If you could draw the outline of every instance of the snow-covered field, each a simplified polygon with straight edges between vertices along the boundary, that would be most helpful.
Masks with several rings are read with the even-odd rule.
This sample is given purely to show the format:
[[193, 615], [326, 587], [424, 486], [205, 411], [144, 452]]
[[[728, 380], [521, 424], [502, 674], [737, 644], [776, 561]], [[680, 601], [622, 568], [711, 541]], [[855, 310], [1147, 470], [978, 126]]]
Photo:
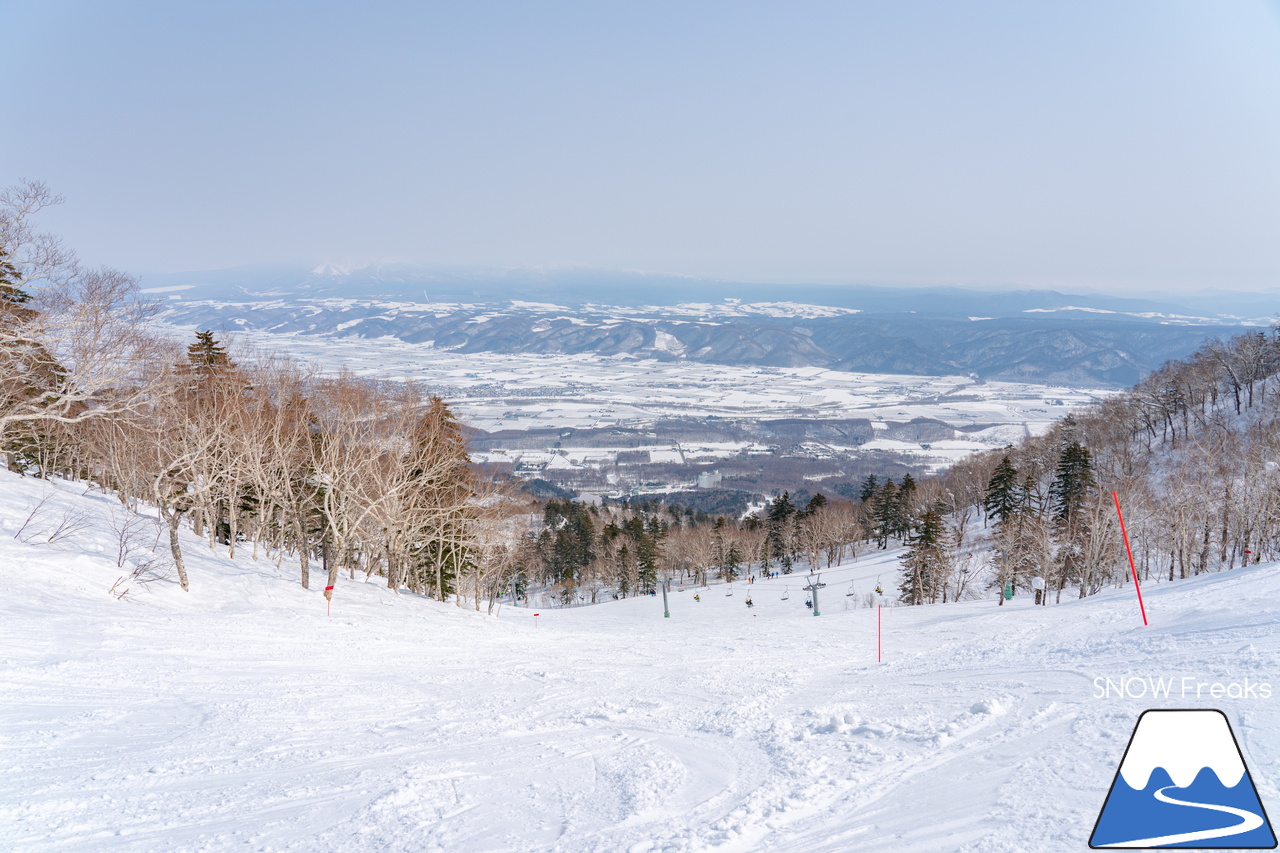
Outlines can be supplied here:
[[[877, 663], [877, 610], [850, 605], [879, 583], [896, 587], [895, 555], [878, 552], [823, 575], [820, 618], [805, 609], [800, 577], [671, 592], [671, 618], [663, 619], [661, 596], [566, 609], [502, 609], [495, 617], [390, 591], [377, 581], [341, 579], [330, 617], [320, 592], [297, 587], [293, 567], [241, 553], [235, 563], [188, 536], [190, 594], [163, 580], [118, 600], [107, 592], [121, 572], [110, 517], [124, 518], [112, 499], [63, 482], [52, 486], [0, 471], [0, 561], [7, 573], [0, 609], [0, 848], [19, 851], [1069, 851], [1083, 850], [1139, 713], [1146, 708], [1221, 708], [1231, 721], [1264, 803], [1276, 804], [1280, 756], [1280, 689], [1269, 698], [1211, 698], [1209, 684], [1273, 683], [1280, 658], [1277, 564], [1144, 588], [1151, 626], [1143, 628], [1131, 589], [1038, 609], [1021, 597], [1000, 608], [992, 600], [883, 611], [883, 662]], [[1095, 678], [1174, 678], [1169, 699], [1099, 697]], [[50, 489], [55, 495], [15, 539], [30, 510]]]
[[[721, 365], [697, 362], [576, 355], [463, 353], [387, 338], [367, 339], [241, 331], [234, 336], [237, 341], [282, 351], [334, 371], [344, 368], [366, 377], [419, 381], [448, 400], [469, 425], [486, 430], [556, 427], [593, 428], [640, 423], [668, 417], [771, 418], [865, 418], [900, 421], [921, 417], [936, 418], [954, 426], [989, 425], [994, 429], [974, 435], [975, 446], [1000, 446], [1029, 432], [1037, 434], [1073, 409], [1098, 401], [1111, 391], [1011, 382], [982, 382], [969, 377], [854, 373], [815, 367], [786, 368]], [[185, 327], [174, 334], [190, 336]]]

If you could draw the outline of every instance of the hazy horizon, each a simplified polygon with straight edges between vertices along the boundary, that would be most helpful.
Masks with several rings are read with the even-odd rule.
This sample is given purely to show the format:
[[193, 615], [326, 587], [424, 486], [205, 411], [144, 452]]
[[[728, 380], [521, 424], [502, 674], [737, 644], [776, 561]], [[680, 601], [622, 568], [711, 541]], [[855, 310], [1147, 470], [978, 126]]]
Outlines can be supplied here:
[[1037, 289], [1146, 296], [1209, 289], [1280, 292], [1280, 17], [1273, 2], [1144, 2], [1028, 6], [1014, 2], [867, 4], [476, 4], [223, 3], [211, 8], [130, 0], [105, 6], [50, 0], [7, 4], [0, 13], [12, 57], [8, 115], [22, 121], [0, 139], [0, 185], [43, 179], [68, 202], [42, 218], [88, 261], [156, 274], [264, 265], [392, 261], [465, 268], [578, 266], [753, 283]]
[[[416, 271], [446, 275], [472, 275], [482, 281], [520, 273], [544, 273], [553, 280], [557, 273], [581, 276], [597, 273], [603, 278], [614, 276], [644, 276], [657, 280], [684, 279], [709, 285], [775, 286], [837, 291], [846, 288], [879, 288], [909, 290], [958, 290], [967, 292], [996, 294], [1023, 291], [1054, 291], [1069, 295], [1113, 296], [1158, 301], [1167, 297], [1175, 301], [1180, 297], [1223, 295], [1248, 297], [1269, 296], [1277, 292], [1276, 287], [1196, 287], [1119, 290], [1085, 284], [1035, 287], [1015, 282], [970, 282], [859, 280], [829, 282], [819, 281], [789, 281], [701, 276], [666, 270], [648, 270], [569, 263], [558, 264], [478, 265], [443, 264], [392, 259], [386, 260], [334, 262], [286, 261], [253, 262], [229, 267], [169, 271], [153, 270], [135, 271], [145, 289], [148, 278], [158, 278], [171, 285], [176, 278], [218, 273], [298, 273], [352, 275], [377, 267], [409, 267]], [[699, 297], [695, 292], [689, 299], [696, 302]], [[779, 299], [786, 299], [786, 293], [779, 293]]]

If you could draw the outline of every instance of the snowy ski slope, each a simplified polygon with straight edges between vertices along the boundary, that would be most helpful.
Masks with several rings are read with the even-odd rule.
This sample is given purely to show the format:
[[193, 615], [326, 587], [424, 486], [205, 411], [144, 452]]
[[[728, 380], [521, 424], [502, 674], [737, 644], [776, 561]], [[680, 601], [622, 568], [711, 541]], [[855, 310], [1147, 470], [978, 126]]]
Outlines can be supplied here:
[[[879, 582], [894, 589], [896, 554], [876, 552], [823, 575], [820, 618], [805, 609], [801, 576], [672, 592], [669, 620], [659, 595], [566, 610], [503, 607], [496, 617], [389, 591], [377, 581], [340, 580], [331, 617], [320, 592], [299, 589], [291, 567], [241, 553], [235, 563], [188, 536], [191, 593], [161, 582], [118, 601], [107, 593], [120, 572], [110, 521], [119, 504], [73, 483], [48, 485], [0, 471], [0, 562], [7, 570], [0, 605], [0, 848], [18, 851], [933, 851], [1079, 851], [1086, 843], [1140, 711], [1150, 707], [1220, 707], [1232, 721], [1264, 804], [1279, 812], [1280, 689], [1268, 699], [1194, 696], [1194, 685], [1273, 682], [1280, 657], [1275, 594], [1280, 566], [1267, 565], [1144, 589], [1151, 626], [1143, 628], [1131, 589], [1039, 609], [1023, 599], [883, 610], [884, 663], [876, 662], [876, 610], [848, 605]], [[1100, 697], [1094, 679], [1173, 678], [1170, 698]], [[46, 535], [67, 517], [82, 517], [88, 526], [50, 544]], [[55, 496], [15, 539], [31, 508], [51, 489]]]

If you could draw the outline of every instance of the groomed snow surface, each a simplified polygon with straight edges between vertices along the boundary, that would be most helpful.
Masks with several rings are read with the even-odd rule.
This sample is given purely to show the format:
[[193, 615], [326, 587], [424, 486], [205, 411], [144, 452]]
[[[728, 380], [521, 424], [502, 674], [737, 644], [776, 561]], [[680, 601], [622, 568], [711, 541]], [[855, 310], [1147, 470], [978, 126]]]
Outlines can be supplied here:
[[[1083, 851], [1140, 711], [1150, 707], [1220, 707], [1230, 718], [1262, 798], [1275, 813], [1280, 724], [1276, 698], [1097, 698], [1095, 677], [1188, 677], [1205, 682], [1272, 682], [1280, 659], [1276, 564], [1144, 589], [1151, 627], [1142, 627], [1131, 589], [1039, 609], [1023, 599], [883, 610], [883, 664], [876, 661], [877, 611], [852, 605], [877, 583], [896, 587], [895, 555], [877, 552], [824, 575], [820, 618], [805, 609], [800, 575], [749, 584], [672, 592], [670, 619], [663, 619], [661, 595], [561, 610], [504, 608], [494, 617], [343, 578], [328, 617], [322, 593], [295, 584], [296, 566], [239, 553], [236, 561], [187, 536], [191, 593], [163, 580], [118, 600], [107, 591], [121, 573], [110, 518], [121, 516], [118, 503], [79, 484], [37, 482], [0, 471], [0, 559], [7, 584], [0, 602], [0, 849], [23, 851], [1056, 851]], [[59, 522], [79, 517], [90, 525], [47, 542]], [[20, 537], [14, 535], [45, 492], [54, 494]]]

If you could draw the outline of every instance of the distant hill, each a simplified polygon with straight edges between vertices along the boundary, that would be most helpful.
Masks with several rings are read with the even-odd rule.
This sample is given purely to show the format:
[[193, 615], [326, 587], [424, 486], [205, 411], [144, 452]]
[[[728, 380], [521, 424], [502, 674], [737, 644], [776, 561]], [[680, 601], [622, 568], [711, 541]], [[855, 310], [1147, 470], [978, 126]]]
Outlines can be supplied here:
[[574, 307], [590, 304], [625, 306], [673, 306], [694, 301], [797, 302], [877, 313], [909, 313], [932, 317], [1007, 317], [1026, 312], [1045, 312], [1086, 318], [1099, 312], [1147, 315], [1149, 319], [1198, 322], [1273, 317], [1280, 308], [1280, 301], [1261, 295], [1215, 291], [1206, 295], [1151, 298], [1120, 297], [1103, 294], [1077, 294], [996, 286], [987, 289], [887, 286], [873, 283], [834, 285], [730, 282], [669, 274], [575, 266], [496, 268], [454, 267], [390, 263], [348, 268], [325, 263], [311, 268], [296, 266], [254, 266], [220, 270], [146, 275], [143, 287], [161, 289], [185, 299], [231, 301], [333, 298], [424, 303], [539, 301]]
[[1127, 314], [1030, 313], [974, 319], [899, 312], [869, 312], [800, 303], [704, 303], [636, 308], [597, 305], [570, 307], [538, 303], [414, 303], [355, 298], [266, 297], [231, 301], [168, 299], [166, 319], [173, 324], [221, 330], [254, 330], [274, 333], [369, 338], [387, 337], [466, 353], [583, 354], [784, 367], [819, 367], [857, 372], [933, 375], [973, 374], [980, 377], [1093, 387], [1128, 387], [1167, 360], [1192, 353], [1208, 338], [1222, 338], [1241, 328], [1228, 323], [1169, 323]]

